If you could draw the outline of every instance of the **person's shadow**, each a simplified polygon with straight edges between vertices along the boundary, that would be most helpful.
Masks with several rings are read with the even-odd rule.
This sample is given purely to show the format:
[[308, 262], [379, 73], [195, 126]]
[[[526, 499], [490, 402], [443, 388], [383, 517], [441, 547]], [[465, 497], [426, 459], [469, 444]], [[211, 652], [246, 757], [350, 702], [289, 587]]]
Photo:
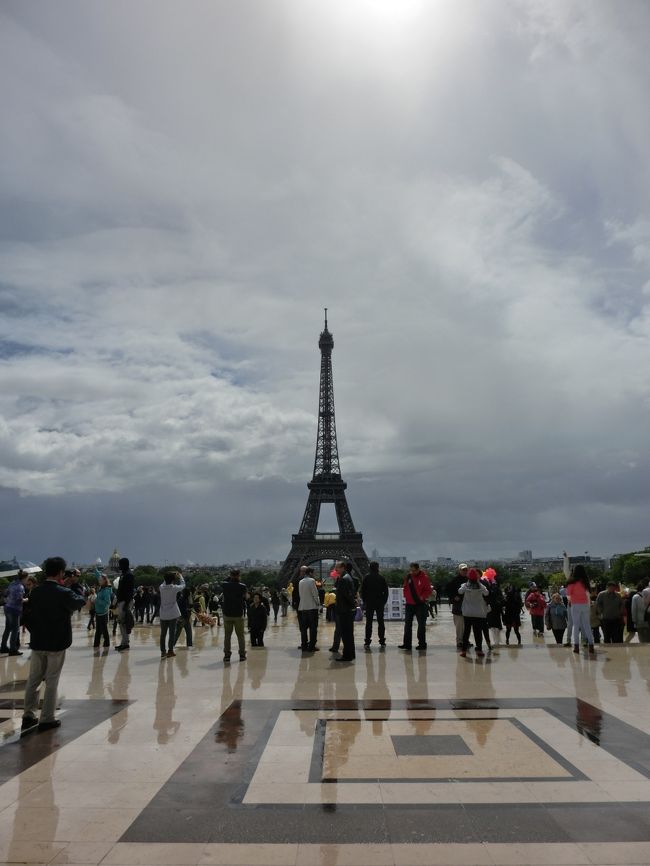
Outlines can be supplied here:
[[163, 744], [168, 742], [180, 728], [181, 723], [172, 719], [176, 698], [174, 686], [174, 665], [167, 662], [162, 662], [159, 667], [156, 697], [156, 712], [153, 727], [157, 732], [157, 742]]

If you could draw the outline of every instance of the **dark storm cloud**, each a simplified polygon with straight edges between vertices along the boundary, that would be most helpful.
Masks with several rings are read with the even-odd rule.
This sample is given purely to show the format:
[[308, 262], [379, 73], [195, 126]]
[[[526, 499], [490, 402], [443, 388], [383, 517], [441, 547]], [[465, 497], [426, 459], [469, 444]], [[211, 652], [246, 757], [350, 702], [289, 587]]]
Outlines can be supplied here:
[[650, 67], [644, 38], [650, 19], [646, 3], [506, 1], [489, 4], [395, 0], [248, 2], [239, 3], [3, 4], [0, 31], [0, 88], [6, 123], [0, 131], [0, 339], [0, 479], [14, 513], [3, 543], [44, 549], [57, 539], [81, 558], [124, 540], [145, 560], [282, 555], [299, 521], [313, 458], [321, 308], [330, 306], [341, 457], [354, 517], [371, 545], [387, 552], [509, 554], [524, 546], [555, 552], [566, 545], [610, 552], [647, 543], [650, 331], [650, 171], [647, 156]]

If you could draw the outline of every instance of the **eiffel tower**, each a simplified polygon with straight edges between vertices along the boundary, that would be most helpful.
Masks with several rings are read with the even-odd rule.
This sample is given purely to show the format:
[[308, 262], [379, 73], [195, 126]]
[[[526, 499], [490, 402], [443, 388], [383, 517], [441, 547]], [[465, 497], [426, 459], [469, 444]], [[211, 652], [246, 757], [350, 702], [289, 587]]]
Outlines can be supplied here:
[[[296, 575], [301, 566], [324, 560], [346, 560], [351, 562], [356, 572], [363, 577], [368, 571], [368, 558], [363, 548], [363, 535], [356, 531], [347, 502], [345, 492], [347, 485], [341, 478], [335, 421], [333, 382], [331, 357], [334, 345], [333, 337], [328, 329], [327, 312], [325, 308], [325, 327], [320, 335], [319, 344], [321, 359], [318, 428], [313, 477], [308, 485], [309, 493], [306, 507], [298, 533], [293, 535], [291, 550], [280, 571], [280, 580], [285, 584]], [[339, 533], [317, 533], [320, 511], [322, 503], [334, 503]]]

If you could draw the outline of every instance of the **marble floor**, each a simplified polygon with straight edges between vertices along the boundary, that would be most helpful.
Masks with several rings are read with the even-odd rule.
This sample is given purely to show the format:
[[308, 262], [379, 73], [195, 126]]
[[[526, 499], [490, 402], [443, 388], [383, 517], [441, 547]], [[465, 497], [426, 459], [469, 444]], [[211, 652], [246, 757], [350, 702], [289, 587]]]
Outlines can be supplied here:
[[538, 864], [650, 864], [650, 645], [599, 646], [595, 659], [531, 636], [528, 624], [522, 648], [503, 646], [494, 656], [461, 658], [456, 654], [450, 613], [445, 608], [428, 627], [428, 652], [400, 652], [401, 623], [387, 624], [388, 648], [363, 652], [361, 626], [357, 626], [357, 662], [337, 665], [328, 651], [334, 627], [321, 622], [318, 653], [302, 655], [294, 613], [267, 629], [264, 649], [249, 649], [246, 662], [222, 663], [222, 628], [196, 628], [194, 648], [177, 647], [177, 657], [160, 662], [157, 627], [136, 626], [130, 653], [105, 652], [95, 657], [82, 617], [77, 618], [60, 685], [60, 730], [19, 735], [29, 656], [0, 658], [0, 864], [137, 864], [271, 866], [378, 866]]

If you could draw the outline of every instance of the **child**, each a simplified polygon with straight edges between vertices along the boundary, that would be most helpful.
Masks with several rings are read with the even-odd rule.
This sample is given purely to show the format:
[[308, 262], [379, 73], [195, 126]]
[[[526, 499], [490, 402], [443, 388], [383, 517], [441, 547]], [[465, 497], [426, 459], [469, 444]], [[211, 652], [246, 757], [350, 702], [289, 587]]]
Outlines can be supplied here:
[[266, 629], [268, 618], [268, 614], [265, 606], [262, 602], [262, 598], [260, 593], [255, 593], [253, 597], [253, 601], [248, 610], [248, 623], [252, 647], [264, 647], [263, 639], [264, 633]]

